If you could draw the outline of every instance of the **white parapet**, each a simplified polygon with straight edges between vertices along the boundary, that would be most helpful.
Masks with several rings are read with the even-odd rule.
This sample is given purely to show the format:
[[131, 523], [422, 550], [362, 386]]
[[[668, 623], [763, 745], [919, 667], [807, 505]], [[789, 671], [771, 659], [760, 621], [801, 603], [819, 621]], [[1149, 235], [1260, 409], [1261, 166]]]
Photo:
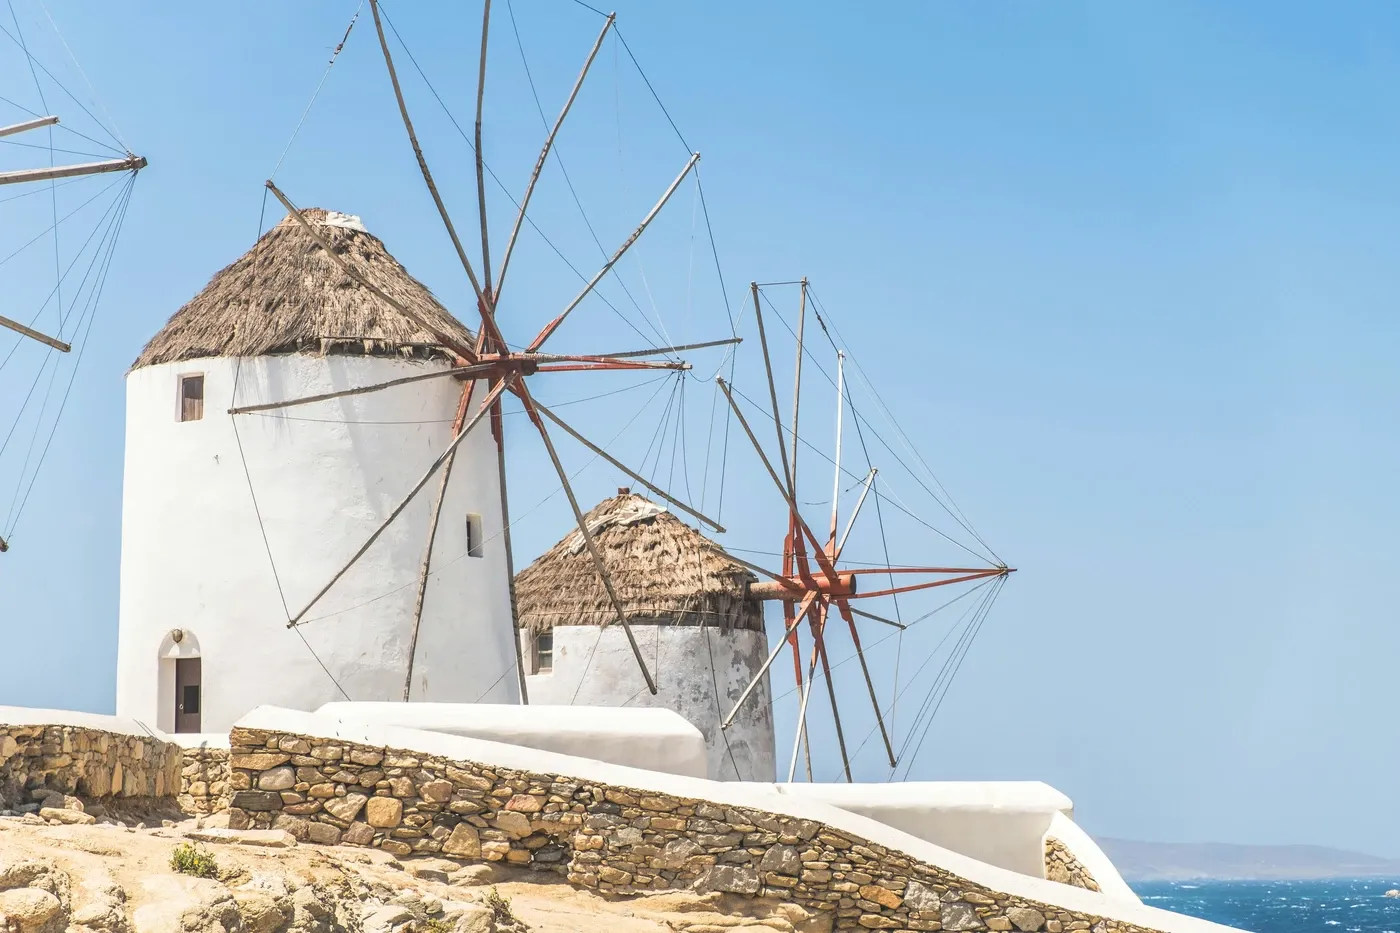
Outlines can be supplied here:
[[[5, 706], [0, 706], [0, 726], [65, 726], [169, 742], [172, 737], [142, 721], [126, 717], [69, 710]], [[222, 739], [227, 745], [227, 735]]]
[[697, 728], [675, 713], [665, 709], [570, 706], [434, 703], [333, 702], [319, 708], [316, 714], [346, 723], [403, 727], [497, 742], [684, 776], [706, 777], [707, 767], [705, 740]]
[[808, 800], [816, 800], [871, 818], [918, 837], [988, 863], [1037, 878], [1044, 875], [1043, 839], [1054, 815], [1073, 811], [1070, 798], [1041, 782], [896, 782], [875, 784], [794, 783], [776, 785], [780, 793]]

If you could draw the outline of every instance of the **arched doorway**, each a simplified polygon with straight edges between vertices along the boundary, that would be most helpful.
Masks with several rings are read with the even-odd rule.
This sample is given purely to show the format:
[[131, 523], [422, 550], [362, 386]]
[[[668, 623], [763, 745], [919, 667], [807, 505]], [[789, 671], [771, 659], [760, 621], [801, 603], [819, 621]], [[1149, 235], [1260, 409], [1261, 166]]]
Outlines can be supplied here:
[[160, 661], [159, 682], [161, 707], [158, 718], [160, 727], [176, 733], [201, 733], [203, 698], [202, 669], [202, 656], [197, 638], [189, 630], [174, 629], [164, 637], [159, 654]]

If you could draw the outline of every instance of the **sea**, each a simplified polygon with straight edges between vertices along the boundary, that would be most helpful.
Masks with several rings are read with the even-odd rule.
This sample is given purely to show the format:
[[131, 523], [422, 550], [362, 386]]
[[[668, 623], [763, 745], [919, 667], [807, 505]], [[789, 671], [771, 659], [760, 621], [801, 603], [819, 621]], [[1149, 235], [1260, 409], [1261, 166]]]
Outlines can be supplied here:
[[1400, 879], [1364, 880], [1288, 881], [1266, 882], [1259, 881], [1139, 882], [1132, 885], [1145, 904], [1193, 916], [1256, 933], [1400, 933], [1400, 898], [1385, 898], [1384, 891], [1400, 887]]

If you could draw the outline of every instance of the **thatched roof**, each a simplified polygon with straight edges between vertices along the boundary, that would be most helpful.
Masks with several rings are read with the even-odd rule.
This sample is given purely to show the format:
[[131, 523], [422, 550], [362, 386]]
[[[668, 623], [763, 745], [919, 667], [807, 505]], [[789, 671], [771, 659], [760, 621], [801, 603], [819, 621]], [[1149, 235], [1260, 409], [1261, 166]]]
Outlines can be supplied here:
[[[722, 628], [763, 629], [762, 604], [748, 594], [748, 584], [756, 579], [748, 570], [733, 562], [718, 546], [671, 514], [643, 497], [627, 493], [605, 500], [585, 515], [630, 624], [716, 625]], [[580, 534], [576, 529], [516, 576], [517, 606], [521, 625], [533, 631], [568, 625], [600, 625], [616, 621], [615, 613]]]
[[[206, 357], [226, 357], [294, 353], [338, 353], [375, 356], [450, 357], [435, 336], [347, 276], [295, 218], [289, 215], [257, 241], [250, 251], [215, 275], [199, 294], [179, 309], [145, 347], [132, 368]], [[302, 211], [334, 249], [367, 279], [442, 332], [467, 344], [473, 339], [469, 331], [390, 255], [380, 240], [367, 232], [356, 217], [315, 208]]]

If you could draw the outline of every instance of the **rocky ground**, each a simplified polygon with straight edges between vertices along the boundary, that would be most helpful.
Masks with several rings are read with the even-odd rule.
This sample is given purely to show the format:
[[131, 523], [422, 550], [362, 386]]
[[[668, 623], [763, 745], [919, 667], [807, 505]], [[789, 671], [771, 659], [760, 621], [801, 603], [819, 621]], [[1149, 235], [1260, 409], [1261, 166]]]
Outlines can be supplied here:
[[[727, 895], [677, 892], [614, 900], [573, 887], [552, 874], [433, 858], [398, 858], [374, 849], [301, 845], [282, 831], [232, 831], [219, 825], [219, 819], [187, 820], [154, 804], [132, 803], [117, 812], [54, 796], [30, 812], [0, 816], [0, 933], [60, 933], [65, 930], [107, 933], [510, 933], [568, 931], [583, 933], [722, 933], [827, 933], [831, 922], [796, 905]], [[213, 858], [209, 879], [173, 870], [172, 854], [183, 845]]]

